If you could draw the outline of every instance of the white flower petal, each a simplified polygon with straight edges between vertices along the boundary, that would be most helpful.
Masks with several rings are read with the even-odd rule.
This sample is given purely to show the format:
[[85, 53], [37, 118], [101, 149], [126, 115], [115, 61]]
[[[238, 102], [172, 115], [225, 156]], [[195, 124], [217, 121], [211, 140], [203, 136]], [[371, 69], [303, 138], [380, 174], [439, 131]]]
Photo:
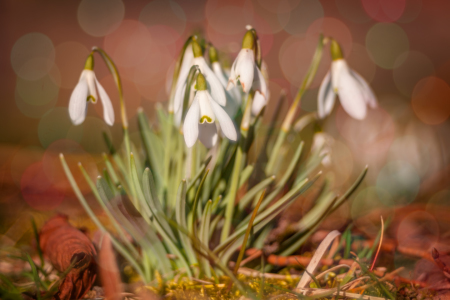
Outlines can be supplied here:
[[373, 91], [365, 79], [359, 74], [355, 71], [351, 69], [351, 73], [357, 80], [361, 85], [363, 89], [364, 97], [365, 100], [368, 105], [372, 108], [376, 108], [377, 106], [377, 100], [375, 95]]
[[254, 74], [255, 74], [254, 78], [253, 87], [255, 91], [259, 91], [265, 98], [267, 95], [267, 85], [264, 77], [262, 73], [256, 65], [255, 63], [254, 68]]
[[221, 66], [219, 62], [215, 61], [217, 62], [212, 63], [212, 69], [214, 73], [219, 80], [223, 87], [226, 88], [227, 84], [226, 78], [225, 77]]
[[236, 73], [236, 66], [240, 58], [240, 54], [242, 51], [238, 54], [238, 55], [233, 63], [231, 68], [230, 71], [228, 82], [226, 89], [229, 90], [233, 87], [237, 86], [236, 85], [237, 74]]
[[331, 113], [332, 110], [335, 102], [335, 96], [336, 96], [332, 87], [331, 79], [331, 75], [330, 71], [329, 71], [324, 78], [321, 84], [318, 95], [318, 116], [322, 119]]
[[256, 114], [257, 116], [265, 105], [266, 107], [267, 102], [265, 97], [258, 91], [256, 91], [253, 99], [252, 108], [252, 114], [256, 116]]
[[103, 107], [103, 116], [106, 123], [111, 126], [114, 124], [115, 117], [113, 107], [110, 99], [106, 92], [102, 86], [98, 81], [96, 78], [95, 81], [100, 95], [100, 99], [102, 103]]
[[220, 125], [222, 131], [225, 136], [229, 139], [235, 141], [237, 140], [237, 133], [233, 122], [223, 108], [216, 103], [212, 101], [211, 106], [216, 118]]
[[71, 95], [69, 102], [69, 115], [73, 124], [77, 125], [81, 124], [84, 120], [86, 116], [87, 101], [88, 93], [88, 86], [85, 78], [81, 78], [81, 79], [76, 86]]
[[218, 137], [216, 125], [215, 123], [204, 123], [198, 125], [199, 133], [198, 138], [203, 144], [206, 148], [210, 148], [214, 146], [217, 143]]
[[98, 101], [98, 97], [96, 87], [96, 83], [95, 85], [96, 79], [94, 71], [90, 70], [85, 70], [83, 71], [88, 87], [90, 97], [91, 96], [95, 99], [93, 100], [91, 99], [92, 102], [95, 103]]
[[194, 97], [194, 100], [187, 113], [184, 122], [183, 127], [184, 137], [187, 147], [192, 147], [195, 143], [198, 137], [199, 133], [199, 106], [198, 99]]
[[182, 111], [184, 110], [180, 109], [179, 110], [175, 112], [174, 117], [174, 121], [176, 126], [179, 127], [181, 123], [182, 115]]
[[343, 59], [340, 59], [333, 61], [331, 65], [331, 74], [332, 86], [334, 91], [337, 92], [338, 86], [340, 79], [341, 74], [345, 72], [345, 73], [349, 73], [349, 68], [345, 60]]
[[255, 66], [254, 55], [253, 51], [249, 49], [242, 49], [239, 54], [240, 58], [236, 65], [236, 69], [235, 73], [237, 77], [238, 76], [244, 92], [248, 93], [251, 89], [255, 73], [254, 66]]
[[200, 109], [200, 123], [208, 122], [209, 123], [213, 123], [215, 120], [215, 116], [213, 111], [211, 107], [211, 102], [214, 102], [208, 92], [208, 91], [204, 90], [202, 91], [197, 91], [197, 93], [195, 97], [198, 101]]
[[176, 112], [181, 109], [183, 105], [182, 105], [184, 98], [186, 86], [186, 81], [185, 83], [178, 86], [177, 86], [174, 97], [174, 112]]
[[214, 101], [225, 107], [226, 104], [226, 98], [225, 91], [222, 85], [219, 80], [214, 73], [207, 64], [203, 57], [199, 57], [194, 59], [194, 64], [198, 65], [206, 80], [208, 89]]
[[338, 93], [342, 106], [347, 113], [352, 117], [356, 119], [361, 120], [365, 118], [367, 109], [362, 88], [359, 82], [354, 78], [350, 72], [342, 72], [339, 79], [338, 86]]
[[[224, 108], [227, 113], [230, 117], [234, 117], [238, 109], [241, 104], [241, 94], [236, 86], [234, 86], [228, 90], [225, 91], [226, 99], [226, 104]], [[221, 83], [223, 87], [227, 87], [227, 83], [225, 75], [223, 70], [219, 62], [215, 62], [212, 64], [212, 68], [214, 73]]]

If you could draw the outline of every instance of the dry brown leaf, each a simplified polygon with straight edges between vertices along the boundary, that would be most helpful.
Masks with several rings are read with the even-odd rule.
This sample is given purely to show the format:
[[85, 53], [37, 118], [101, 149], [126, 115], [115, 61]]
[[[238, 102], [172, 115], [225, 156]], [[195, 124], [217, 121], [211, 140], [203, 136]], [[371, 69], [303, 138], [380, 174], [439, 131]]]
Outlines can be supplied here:
[[72, 299], [80, 299], [89, 291], [96, 277], [96, 270], [95, 260], [96, 252], [94, 246], [85, 234], [73, 227], [68, 222], [68, 217], [65, 215], [57, 215], [48, 221], [42, 228], [40, 234], [40, 246], [44, 255], [51, 263], [55, 269], [61, 272], [66, 271], [74, 261], [73, 267], [61, 283], [58, 291], [54, 296], [55, 299], [67, 300]]

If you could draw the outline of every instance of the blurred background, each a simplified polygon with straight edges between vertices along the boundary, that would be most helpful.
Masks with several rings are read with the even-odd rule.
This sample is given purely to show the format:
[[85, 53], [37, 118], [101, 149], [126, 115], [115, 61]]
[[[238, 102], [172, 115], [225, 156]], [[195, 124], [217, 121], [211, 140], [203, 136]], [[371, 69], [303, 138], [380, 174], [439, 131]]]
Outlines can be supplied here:
[[[450, 177], [450, 32], [450, 2], [445, 0], [308, 0], [189, 1], [185, 0], [123, 1], [119, 0], [47, 1], [0, 1], [1, 38], [0, 71], [2, 96], [0, 114], [0, 245], [14, 245], [29, 234], [29, 220], [31, 215], [41, 222], [56, 212], [63, 212], [82, 222], [83, 212], [66, 181], [57, 155], [64, 151], [73, 171], [80, 160], [94, 179], [102, 167], [101, 153], [107, 151], [101, 132], [107, 132], [116, 147], [121, 143], [121, 130], [116, 87], [103, 62], [97, 58], [95, 69], [98, 78], [112, 99], [116, 114], [116, 124], [110, 128], [102, 121], [102, 105], [90, 106], [86, 121], [81, 126], [72, 126], [67, 109], [69, 97], [78, 80], [92, 46], [102, 47], [115, 61], [122, 77], [132, 137], [138, 141], [136, 110], [141, 106], [153, 119], [155, 105], [165, 105], [175, 60], [186, 38], [194, 32], [201, 34], [220, 50], [222, 62], [229, 65], [238, 53], [246, 24], [251, 24], [258, 32], [262, 47], [262, 54], [269, 70], [271, 99], [266, 112], [270, 115], [283, 88], [289, 94], [281, 114], [286, 112], [307, 70], [320, 33], [333, 37], [340, 42], [349, 65], [369, 81], [379, 100], [379, 108], [371, 111], [363, 122], [351, 119], [337, 102], [332, 114], [322, 125], [331, 159], [324, 167], [332, 171], [334, 188], [339, 191], [347, 189], [365, 165], [370, 167], [368, 176], [351, 201], [334, 215], [333, 226], [338, 228], [350, 220], [364, 233], [371, 235], [379, 231], [379, 214], [388, 217], [402, 216], [392, 235], [401, 242], [411, 246], [419, 244], [427, 248], [448, 238], [449, 229]], [[316, 78], [302, 101], [301, 114], [315, 111], [318, 88], [331, 64], [327, 47]], [[379, 210], [373, 221], [360, 222], [361, 218]], [[79, 175], [78, 181], [87, 195], [89, 190]], [[425, 231], [430, 238], [422, 239]], [[409, 206], [399, 213], [399, 207]]]

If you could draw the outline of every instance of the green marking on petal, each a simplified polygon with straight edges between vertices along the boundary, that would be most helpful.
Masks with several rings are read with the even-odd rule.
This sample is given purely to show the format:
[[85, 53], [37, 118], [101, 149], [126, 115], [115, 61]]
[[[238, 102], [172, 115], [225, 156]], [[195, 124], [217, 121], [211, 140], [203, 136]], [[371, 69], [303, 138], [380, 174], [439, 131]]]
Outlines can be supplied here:
[[90, 94], [87, 98], [87, 102], [92, 101], [90, 102], [95, 104], [97, 100], [91, 95]]
[[202, 116], [200, 120], [201, 125], [202, 124], [206, 122], [205, 121], [208, 123], [212, 123], [212, 118], [211, 118], [208, 116]]

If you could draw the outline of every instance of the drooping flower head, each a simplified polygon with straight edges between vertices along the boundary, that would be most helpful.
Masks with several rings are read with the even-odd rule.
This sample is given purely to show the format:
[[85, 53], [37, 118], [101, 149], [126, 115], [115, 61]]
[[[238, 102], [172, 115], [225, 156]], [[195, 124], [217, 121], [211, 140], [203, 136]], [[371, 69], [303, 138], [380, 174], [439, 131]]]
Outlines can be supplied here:
[[[240, 106], [242, 101], [241, 93], [236, 86], [229, 90], [225, 90], [226, 98], [226, 105], [224, 109], [230, 117], [234, 117]], [[219, 80], [224, 90], [227, 86], [228, 82], [227, 83], [228, 78], [225, 74], [219, 61], [217, 51], [215, 47], [211, 45], [209, 48], [209, 57], [212, 69], [214, 73]]]
[[349, 67], [343, 56], [340, 45], [332, 38], [330, 48], [332, 60], [331, 69], [327, 74], [323, 80], [320, 87], [318, 97], [318, 114], [321, 119], [330, 114], [334, 106], [336, 95], [338, 95], [343, 108], [352, 117], [361, 120], [365, 118], [367, 113], [367, 106], [373, 108], [377, 108], [377, 100], [372, 90], [366, 81], [356, 72]]
[[183, 104], [182, 105], [186, 88], [189, 72], [192, 66], [196, 65], [204, 76], [206, 80], [207, 89], [216, 102], [223, 106], [226, 106], [226, 98], [225, 91], [219, 80], [206, 62], [203, 56], [203, 51], [200, 45], [196, 39], [192, 39], [190, 47], [186, 47], [186, 51], [192, 51], [192, 56], [185, 54], [185, 59], [187, 55], [187, 60], [183, 60], [182, 66], [180, 70], [180, 74], [178, 78], [174, 99], [174, 110], [177, 124], [180, 124], [181, 120]]
[[[251, 89], [260, 94], [258, 98], [258, 105], [261, 109], [266, 103], [262, 103], [262, 98], [267, 102], [268, 91], [266, 82], [260, 69], [256, 62], [255, 57], [256, 46], [255, 33], [254, 29], [249, 29], [243, 37], [242, 47], [232, 66], [227, 87], [228, 90], [234, 87], [239, 82], [242, 87], [242, 89], [245, 93], [249, 93]], [[256, 107], [253, 111], [257, 111]]]
[[193, 146], [198, 138], [207, 148], [214, 146], [218, 139], [216, 121], [219, 124], [224, 136], [231, 140], [236, 141], [237, 139], [237, 132], [231, 119], [225, 111], [212, 96], [207, 89], [207, 82], [205, 76], [201, 73], [199, 73], [196, 82], [196, 91], [194, 99], [186, 115], [183, 126], [184, 137], [186, 144], [189, 148]]
[[79, 81], [72, 93], [69, 102], [69, 115], [73, 124], [78, 125], [84, 121], [87, 113], [87, 103], [90, 102], [96, 104], [99, 98], [101, 100], [103, 107], [103, 116], [106, 123], [111, 126], [114, 124], [114, 110], [110, 99], [106, 92], [97, 79], [93, 70], [94, 64], [93, 54], [90, 54], [86, 60], [85, 67], [81, 74]]

